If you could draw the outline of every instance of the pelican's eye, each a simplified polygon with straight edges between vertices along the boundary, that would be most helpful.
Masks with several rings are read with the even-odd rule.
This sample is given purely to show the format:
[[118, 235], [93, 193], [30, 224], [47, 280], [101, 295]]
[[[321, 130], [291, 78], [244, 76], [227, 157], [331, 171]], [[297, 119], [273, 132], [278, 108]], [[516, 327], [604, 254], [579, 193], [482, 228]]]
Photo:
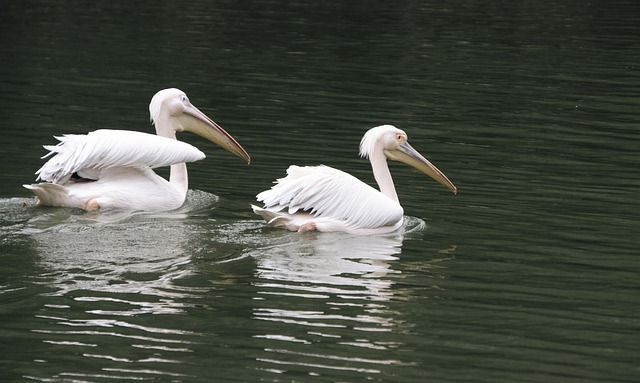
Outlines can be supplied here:
[[401, 133], [397, 133], [396, 136], [397, 141], [401, 144], [402, 144], [407, 141], [407, 138], [405, 134]]
[[183, 104], [187, 105], [189, 104], [189, 100], [186, 95], [182, 95], [181, 98], [181, 99], [183, 103]]

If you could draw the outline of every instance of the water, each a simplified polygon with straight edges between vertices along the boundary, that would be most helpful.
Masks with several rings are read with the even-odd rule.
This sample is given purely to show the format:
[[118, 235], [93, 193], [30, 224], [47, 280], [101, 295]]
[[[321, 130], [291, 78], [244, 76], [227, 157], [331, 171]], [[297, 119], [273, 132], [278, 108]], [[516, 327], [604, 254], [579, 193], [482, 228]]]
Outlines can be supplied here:
[[[639, 109], [639, 10], [634, 2], [411, 2], [399, 5], [388, 2], [237, 1], [72, 5], [37, 1], [7, 2], [0, 4], [2, 132], [0, 206], [0, 381], [95, 382], [145, 380], [180, 382], [240, 381], [541, 382], [633, 382], [639, 377], [640, 323], [637, 241]], [[251, 166], [186, 132], [179, 137], [201, 148], [209, 158], [191, 166], [188, 204], [175, 213], [151, 214], [108, 211], [93, 215], [72, 209], [38, 208], [21, 184], [32, 182], [53, 135], [113, 127], [151, 132], [146, 105], [156, 90], [169, 86], [184, 89], [194, 104], [232, 133], [252, 156]], [[404, 231], [378, 237], [312, 233], [303, 235], [265, 228], [247, 206], [292, 163], [333, 165], [371, 183], [370, 165], [357, 157], [357, 144], [365, 129], [387, 122], [407, 130], [411, 144], [444, 171], [461, 191], [455, 196], [428, 178], [399, 163], [390, 165], [408, 221]]]

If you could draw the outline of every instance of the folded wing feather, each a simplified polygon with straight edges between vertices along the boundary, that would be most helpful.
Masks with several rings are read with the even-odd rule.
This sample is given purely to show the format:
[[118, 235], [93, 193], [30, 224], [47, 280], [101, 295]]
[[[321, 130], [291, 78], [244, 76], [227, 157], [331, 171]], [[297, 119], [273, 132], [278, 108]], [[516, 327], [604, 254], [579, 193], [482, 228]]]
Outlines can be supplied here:
[[52, 156], [36, 173], [39, 180], [60, 184], [65, 183], [73, 173], [97, 175], [100, 170], [113, 167], [160, 167], [185, 162], [191, 162], [204, 159], [206, 155], [192, 145], [172, 139], [135, 131], [115, 130], [102, 129], [94, 131], [84, 135], [65, 135], [61, 137], [55, 137], [60, 141], [57, 145], [43, 146], [50, 151], [44, 158]]

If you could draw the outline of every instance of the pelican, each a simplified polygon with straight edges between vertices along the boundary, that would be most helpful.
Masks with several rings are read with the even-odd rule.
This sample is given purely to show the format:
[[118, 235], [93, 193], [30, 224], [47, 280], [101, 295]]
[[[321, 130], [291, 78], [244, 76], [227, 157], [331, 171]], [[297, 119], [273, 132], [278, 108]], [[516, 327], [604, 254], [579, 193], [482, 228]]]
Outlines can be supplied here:
[[270, 226], [285, 228], [292, 231], [318, 231], [325, 232], [340, 231], [355, 234], [389, 233], [403, 226], [404, 212], [400, 204], [387, 163], [387, 159], [400, 161], [412, 166], [425, 173], [457, 194], [457, 189], [445, 175], [408, 144], [405, 132], [391, 125], [383, 125], [367, 130], [360, 143], [360, 157], [369, 158], [379, 191], [347, 173], [324, 165], [300, 167], [293, 165], [288, 168], [286, 177], [277, 180], [272, 188], [262, 192], [256, 196], [257, 200], [264, 203], [264, 207], [251, 205], [254, 212], [264, 218]]
[[[55, 137], [60, 142], [56, 145], [44, 146], [49, 152], [44, 158], [52, 156], [36, 173], [41, 183], [22, 185], [37, 195], [37, 204], [52, 206], [81, 208], [87, 211], [93, 211], [103, 208], [116, 208], [151, 211], [166, 211], [178, 208], [185, 202], [188, 186], [188, 177], [186, 163], [204, 159], [206, 155], [192, 145], [176, 140], [176, 132], [189, 131], [208, 139], [250, 163], [249, 155], [234, 138], [192, 104], [184, 92], [172, 88], [159, 91], [153, 97], [149, 106], [151, 121], [155, 125], [156, 135], [133, 131], [103, 129], [84, 134]], [[155, 173], [152, 168], [170, 165], [170, 176], [168, 181]]]

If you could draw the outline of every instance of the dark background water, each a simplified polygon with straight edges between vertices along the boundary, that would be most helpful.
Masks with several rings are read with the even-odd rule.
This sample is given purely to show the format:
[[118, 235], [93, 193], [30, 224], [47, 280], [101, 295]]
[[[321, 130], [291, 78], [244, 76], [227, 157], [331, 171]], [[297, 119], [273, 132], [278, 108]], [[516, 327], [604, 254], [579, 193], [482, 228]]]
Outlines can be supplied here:
[[[640, 373], [640, 300], [638, 296], [638, 191], [640, 8], [632, 1], [395, 2], [231, 1], [76, 2], [4, 1], [0, 6], [0, 104], [2, 118], [0, 213], [0, 377], [2, 381], [85, 381], [144, 380], [167, 381], [342, 381], [633, 382]], [[191, 190], [186, 207], [177, 212], [155, 215], [108, 212], [97, 216], [70, 209], [36, 208], [22, 184], [32, 182], [51, 136], [109, 127], [151, 132], [147, 106], [153, 93], [165, 87], [179, 87], [200, 108], [237, 138], [254, 159], [250, 166], [199, 138], [185, 134], [179, 137], [201, 148], [209, 158], [189, 166]], [[303, 235], [267, 229], [248, 209], [256, 193], [268, 187], [289, 166], [325, 163], [372, 182], [369, 164], [356, 156], [359, 139], [369, 127], [391, 122], [407, 132], [411, 143], [447, 174], [461, 191], [458, 196], [404, 165], [390, 165], [409, 222], [404, 233], [373, 237], [317, 234]]]

